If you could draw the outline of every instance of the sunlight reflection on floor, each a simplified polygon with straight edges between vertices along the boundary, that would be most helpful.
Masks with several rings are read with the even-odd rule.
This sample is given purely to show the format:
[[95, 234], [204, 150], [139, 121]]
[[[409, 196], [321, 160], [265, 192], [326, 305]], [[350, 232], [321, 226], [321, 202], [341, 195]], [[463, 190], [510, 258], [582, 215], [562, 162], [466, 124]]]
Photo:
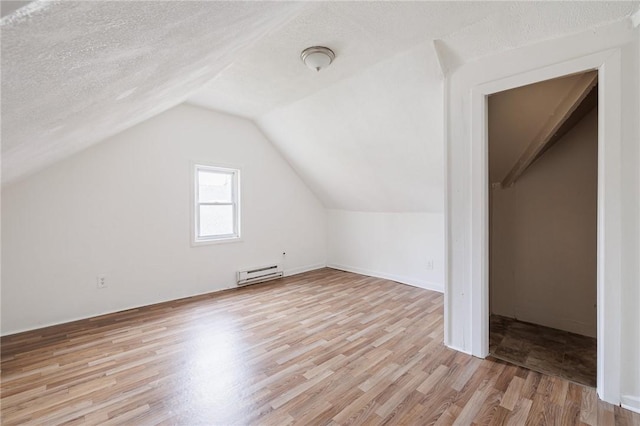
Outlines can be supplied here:
[[243, 363], [247, 347], [246, 343], [242, 338], [242, 332], [237, 323], [231, 320], [221, 321], [217, 319], [215, 326], [206, 324], [199, 326], [193, 333], [197, 335], [192, 338], [193, 344], [185, 352], [186, 361], [184, 374], [188, 376], [189, 383], [187, 396], [194, 414], [204, 422], [214, 421], [218, 423], [237, 418], [242, 409], [242, 387], [246, 385], [252, 374], [249, 366], [237, 367]]

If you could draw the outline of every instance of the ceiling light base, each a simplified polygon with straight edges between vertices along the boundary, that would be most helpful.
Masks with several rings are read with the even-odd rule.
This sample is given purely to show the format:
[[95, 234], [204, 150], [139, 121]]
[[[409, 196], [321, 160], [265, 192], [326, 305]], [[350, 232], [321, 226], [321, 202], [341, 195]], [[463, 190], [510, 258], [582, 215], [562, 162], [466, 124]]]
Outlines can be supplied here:
[[301, 59], [306, 66], [318, 72], [331, 64], [335, 58], [335, 53], [330, 49], [326, 47], [320, 46], [315, 46], [304, 49], [301, 54]]

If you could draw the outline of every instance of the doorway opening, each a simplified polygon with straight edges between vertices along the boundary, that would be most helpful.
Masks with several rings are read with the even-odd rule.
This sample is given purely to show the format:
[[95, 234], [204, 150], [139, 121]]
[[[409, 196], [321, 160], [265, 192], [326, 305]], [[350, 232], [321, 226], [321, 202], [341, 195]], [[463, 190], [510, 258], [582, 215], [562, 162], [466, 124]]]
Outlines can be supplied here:
[[589, 71], [544, 81], [491, 94], [487, 101], [488, 146], [489, 298], [489, 351], [492, 356], [536, 371], [559, 376], [584, 385], [595, 386], [597, 375], [597, 345], [598, 151], [598, 71]]

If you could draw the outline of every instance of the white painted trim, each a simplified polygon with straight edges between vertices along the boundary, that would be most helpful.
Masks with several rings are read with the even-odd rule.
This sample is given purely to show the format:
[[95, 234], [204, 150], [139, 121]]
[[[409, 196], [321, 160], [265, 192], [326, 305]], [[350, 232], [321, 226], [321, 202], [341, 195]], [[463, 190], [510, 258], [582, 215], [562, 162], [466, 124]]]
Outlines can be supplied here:
[[472, 197], [470, 212], [471, 234], [471, 315], [469, 319], [471, 334], [471, 354], [483, 358], [488, 355], [488, 308], [489, 304], [488, 287], [489, 250], [488, 241], [488, 171], [487, 104], [486, 97], [490, 94], [562, 76], [598, 69], [599, 76], [598, 157], [598, 257], [597, 263], [598, 309], [598, 367], [597, 392], [601, 399], [616, 405], [620, 404], [620, 368], [621, 340], [620, 330], [621, 284], [621, 179], [621, 52], [619, 48], [604, 51], [478, 85], [472, 89], [471, 110], [471, 142], [472, 148], [470, 185]]
[[53, 326], [70, 323], [72, 322], [89, 319], [134, 309], [142, 308], [148, 306], [189, 298], [195, 297], [212, 293], [216, 293], [222, 291], [239, 288], [234, 284], [232, 286], [211, 290], [178, 297], [177, 298], [159, 299], [143, 305], [132, 305], [122, 308], [118, 308], [114, 310], [108, 310], [87, 316], [75, 317], [59, 321], [49, 322], [43, 323], [33, 327], [25, 328], [3, 332], [0, 336], [6, 336], [24, 332], [31, 331]]
[[386, 279], [413, 286], [441, 293], [444, 293], [444, 286], [441, 284], [431, 282], [424, 280], [403, 276], [393, 274], [389, 274], [371, 270], [355, 267], [336, 264], [327, 264], [327, 267], [330, 268], [378, 278]]
[[284, 272], [284, 276], [286, 277], [295, 275], [307, 272], [324, 268], [327, 266], [325, 263], [320, 263], [322, 264], [317, 264], [298, 267], [296, 268], [286, 269]]
[[450, 185], [449, 180], [449, 150], [448, 146], [449, 128], [449, 116], [448, 111], [450, 99], [450, 78], [448, 74], [444, 76], [443, 87], [443, 155], [444, 165], [443, 169], [444, 197], [444, 251], [443, 255], [444, 265], [444, 283], [443, 287], [444, 293], [444, 328], [443, 339], [446, 346], [453, 348], [451, 334], [451, 327], [449, 327], [452, 319], [450, 309], [450, 279], [451, 275], [450, 254], [451, 247], [450, 242], [451, 238], [450, 215], [451, 210], [450, 205], [449, 189]]
[[[236, 168], [223, 167], [218, 165], [210, 164], [196, 163], [192, 162], [191, 176], [192, 180], [191, 213], [191, 246], [196, 247], [206, 245], [242, 241], [241, 229], [241, 225], [240, 221], [242, 212], [240, 200], [240, 187], [241, 183], [240, 176], [240, 169]], [[231, 175], [232, 182], [232, 202], [223, 204], [233, 206], [233, 233], [227, 235], [211, 237], [199, 237], [200, 217], [199, 206], [203, 203], [198, 200], [198, 173], [201, 171], [207, 171]]]
[[[199, 162], [191, 160], [190, 163], [191, 172], [190, 211], [190, 243], [191, 247], [195, 247], [219, 244], [242, 242], [241, 225], [242, 227], [241, 187], [242, 183], [241, 178], [241, 168], [209, 162]], [[233, 234], [218, 237], [204, 238], [198, 237], [199, 218], [198, 205], [198, 173], [200, 169], [205, 169], [222, 173], [231, 174], [233, 178], [233, 183], [232, 194], [233, 200], [231, 204], [234, 206], [234, 230]]]
[[[489, 354], [489, 299], [488, 270], [489, 266], [488, 213], [488, 126], [487, 121], [488, 113], [487, 93], [482, 92], [480, 88], [474, 88], [472, 95], [472, 113], [471, 122], [473, 139], [479, 140], [472, 142], [471, 188], [472, 206], [470, 210], [471, 232], [471, 272], [472, 282], [470, 299], [471, 303], [471, 353], [475, 356], [483, 358]], [[484, 319], [478, 322], [473, 321], [479, 319]]]
[[598, 149], [597, 252], [597, 316], [598, 353], [597, 386], [598, 394], [603, 400], [615, 404], [620, 404], [621, 365], [621, 320], [622, 240], [622, 183], [621, 172], [622, 168], [621, 91], [621, 53], [618, 49], [600, 63], [599, 72]]
[[471, 352], [465, 349], [458, 347], [454, 345], [447, 345], [447, 347], [454, 350], [458, 352], [461, 352], [468, 355], [473, 355]]
[[626, 409], [640, 414], [640, 397], [638, 396], [626, 395], [622, 395], [621, 398], [621, 407]]

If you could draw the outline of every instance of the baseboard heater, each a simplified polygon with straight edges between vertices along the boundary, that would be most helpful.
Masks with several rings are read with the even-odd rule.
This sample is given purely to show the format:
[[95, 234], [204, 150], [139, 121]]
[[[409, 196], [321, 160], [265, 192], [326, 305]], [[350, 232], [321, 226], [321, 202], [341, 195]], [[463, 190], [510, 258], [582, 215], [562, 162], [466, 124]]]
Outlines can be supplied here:
[[277, 264], [259, 267], [237, 272], [237, 284], [239, 287], [262, 282], [283, 277], [283, 271], [281, 265]]

